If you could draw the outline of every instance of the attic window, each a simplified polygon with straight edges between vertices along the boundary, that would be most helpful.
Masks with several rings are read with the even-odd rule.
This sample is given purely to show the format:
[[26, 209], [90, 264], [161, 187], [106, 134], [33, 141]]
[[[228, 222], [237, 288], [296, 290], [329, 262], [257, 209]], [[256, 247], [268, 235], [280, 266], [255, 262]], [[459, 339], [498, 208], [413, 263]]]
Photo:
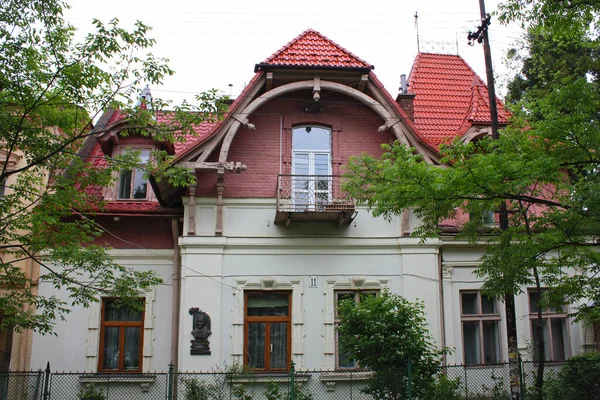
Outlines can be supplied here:
[[148, 181], [144, 177], [144, 169], [150, 159], [151, 149], [142, 149], [128, 148], [123, 150], [122, 149], [122, 154], [128, 152], [136, 151], [140, 153], [139, 155], [140, 161], [139, 167], [134, 169], [121, 171], [120, 178], [118, 184], [118, 199], [123, 200], [129, 200], [133, 199], [138, 200], [146, 200], [148, 196]]

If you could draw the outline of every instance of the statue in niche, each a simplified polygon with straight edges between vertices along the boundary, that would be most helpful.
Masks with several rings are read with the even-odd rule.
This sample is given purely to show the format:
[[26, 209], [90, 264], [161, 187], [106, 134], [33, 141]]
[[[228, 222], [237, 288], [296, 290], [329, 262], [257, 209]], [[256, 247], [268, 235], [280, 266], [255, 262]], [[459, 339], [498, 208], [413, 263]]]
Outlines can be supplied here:
[[211, 355], [209, 339], [207, 338], [212, 334], [211, 329], [211, 320], [209, 315], [201, 310], [197, 307], [193, 307], [189, 309], [189, 313], [193, 318], [193, 329], [191, 333], [194, 338], [191, 342], [191, 355]]

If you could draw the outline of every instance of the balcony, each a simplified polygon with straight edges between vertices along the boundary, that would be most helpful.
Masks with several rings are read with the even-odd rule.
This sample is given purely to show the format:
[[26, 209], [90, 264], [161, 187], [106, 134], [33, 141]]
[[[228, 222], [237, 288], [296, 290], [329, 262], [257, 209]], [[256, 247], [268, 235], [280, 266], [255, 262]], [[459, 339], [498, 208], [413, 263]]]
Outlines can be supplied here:
[[278, 179], [275, 223], [289, 226], [292, 221], [311, 222], [334, 222], [339, 227], [350, 224], [356, 215], [355, 205], [353, 200], [343, 191], [341, 186], [342, 178], [338, 176], [326, 175], [279, 175]]

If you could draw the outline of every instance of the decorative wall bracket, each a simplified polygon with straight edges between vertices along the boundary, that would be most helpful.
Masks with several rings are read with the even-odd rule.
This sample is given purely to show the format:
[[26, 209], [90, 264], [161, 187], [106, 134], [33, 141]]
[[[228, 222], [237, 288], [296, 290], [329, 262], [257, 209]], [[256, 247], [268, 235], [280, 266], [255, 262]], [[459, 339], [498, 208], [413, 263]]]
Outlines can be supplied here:
[[210, 344], [208, 337], [212, 334], [211, 329], [211, 319], [209, 315], [201, 310], [197, 307], [193, 307], [189, 309], [189, 313], [193, 318], [193, 329], [191, 333], [194, 338], [191, 342], [190, 355], [211, 355]]

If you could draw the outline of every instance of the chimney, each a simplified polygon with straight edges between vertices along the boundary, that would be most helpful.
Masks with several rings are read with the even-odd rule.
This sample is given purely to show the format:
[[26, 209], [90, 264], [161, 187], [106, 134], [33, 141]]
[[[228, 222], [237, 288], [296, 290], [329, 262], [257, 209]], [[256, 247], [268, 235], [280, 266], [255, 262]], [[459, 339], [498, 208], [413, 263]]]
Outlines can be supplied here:
[[410, 120], [414, 122], [414, 99], [417, 94], [408, 93], [408, 86], [405, 74], [401, 74], [401, 85], [399, 89], [399, 93], [396, 99], [397, 102], [400, 106], [407, 114]]

